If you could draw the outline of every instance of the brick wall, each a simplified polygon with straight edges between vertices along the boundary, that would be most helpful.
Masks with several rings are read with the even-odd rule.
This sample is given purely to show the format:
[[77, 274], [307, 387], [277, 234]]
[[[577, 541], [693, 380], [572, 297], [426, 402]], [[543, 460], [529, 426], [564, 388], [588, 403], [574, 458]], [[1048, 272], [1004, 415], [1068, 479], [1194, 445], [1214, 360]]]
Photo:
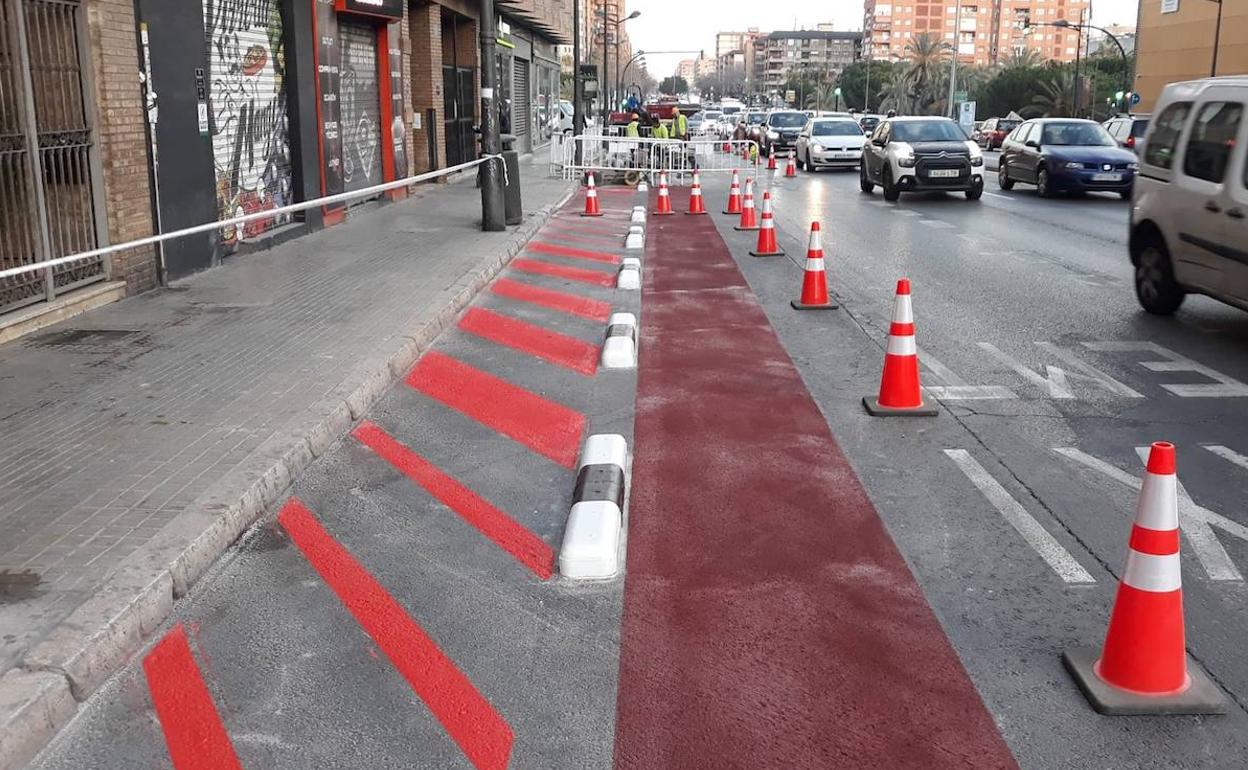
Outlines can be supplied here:
[[436, 119], [432, 125], [438, 136], [437, 159], [438, 168], [444, 166], [446, 157], [441, 135], [443, 115], [441, 6], [435, 3], [413, 4], [409, 9], [410, 79], [411, 108], [420, 116], [421, 128], [411, 131], [413, 146], [413, 169], [416, 174], [431, 170], [428, 149], [430, 123], [426, 111], [431, 108], [436, 109]]
[[[141, 88], [138, 79], [139, 66], [133, 0], [88, 0], [86, 5], [96, 104], [96, 138], [102, 159], [106, 212], [108, 239], [113, 244], [149, 236], [153, 230], [152, 224], [146, 143], [146, 126]], [[129, 294], [157, 286], [157, 269], [154, 250], [149, 247], [113, 254], [113, 278], [126, 281]]]

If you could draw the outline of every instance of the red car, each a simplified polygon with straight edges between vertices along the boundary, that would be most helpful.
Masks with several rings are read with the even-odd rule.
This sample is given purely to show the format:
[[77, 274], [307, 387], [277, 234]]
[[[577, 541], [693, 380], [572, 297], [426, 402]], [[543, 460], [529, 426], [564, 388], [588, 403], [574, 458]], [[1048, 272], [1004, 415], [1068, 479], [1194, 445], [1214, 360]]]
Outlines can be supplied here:
[[984, 122], [974, 136], [974, 140], [982, 147], [989, 150], [1000, 148], [1006, 136], [1024, 121], [1008, 118], [990, 118]]

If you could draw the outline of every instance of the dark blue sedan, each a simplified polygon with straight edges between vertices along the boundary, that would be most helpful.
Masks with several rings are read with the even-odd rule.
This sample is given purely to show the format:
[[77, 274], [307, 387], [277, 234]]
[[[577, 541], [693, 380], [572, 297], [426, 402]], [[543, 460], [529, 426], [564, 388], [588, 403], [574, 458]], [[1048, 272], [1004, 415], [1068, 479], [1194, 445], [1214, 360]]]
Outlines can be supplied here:
[[1117, 192], [1123, 199], [1130, 199], [1138, 163], [1133, 152], [1121, 148], [1102, 126], [1090, 120], [1048, 118], [1025, 121], [1004, 139], [998, 169], [998, 182], [1001, 189], [1010, 190], [1016, 182], [1035, 184], [1040, 197], [1049, 197], [1060, 192], [1083, 193], [1093, 191]]

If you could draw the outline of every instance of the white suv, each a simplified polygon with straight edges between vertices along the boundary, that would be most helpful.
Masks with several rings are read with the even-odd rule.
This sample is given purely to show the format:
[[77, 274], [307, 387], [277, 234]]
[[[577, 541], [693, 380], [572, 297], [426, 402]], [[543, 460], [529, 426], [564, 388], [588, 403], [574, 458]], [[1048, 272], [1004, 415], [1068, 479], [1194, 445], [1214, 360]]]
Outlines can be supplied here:
[[1248, 101], [1248, 77], [1234, 76], [1169, 84], [1160, 96], [1150, 124], [1136, 182], [1130, 221], [1129, 252], [1135, 271], [1135, 289], [1141, 305], [1150, 313], [1166, 315], [1176, 312], [1187, 293], [1200, 293], [1248, 310], [1248, 116], [1244, 115]]
[[983, 155], [978, 145], [969, 140], [962, 128], [951, 119], [939, 117], [895, 117], [880, 122], [864, 148], [860, 170], [860, 188], [865, 193], [871, 193], [877, 184], [881, 186], [886, 200], [895, 202], [903, 192], [963, 191], [969, 200], [978, 200], [983, 194]]

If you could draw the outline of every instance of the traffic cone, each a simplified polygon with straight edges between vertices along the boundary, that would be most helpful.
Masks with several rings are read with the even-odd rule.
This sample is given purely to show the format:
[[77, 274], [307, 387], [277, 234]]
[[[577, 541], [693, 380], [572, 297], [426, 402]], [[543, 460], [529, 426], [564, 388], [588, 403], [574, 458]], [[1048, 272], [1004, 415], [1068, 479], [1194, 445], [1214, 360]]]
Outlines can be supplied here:
[[785, 171], [785, 177], [796, 177], [797, 173], [795, 157], [795, 153], [789, 156]]
[[734, 229], [741, 231], [751, 231], [758, 230], [759, 226], [756, 217], [756, 211], [754, 203], [753, 188], [753, 178], [747, 178], [745, 186], [745, 191], [739, 223]]
[[919, 364], [914, 334], [914, 327], [909, 280], [902, 277], [897, 284], [893, 316], [887, 343], [883, 372], [878, 397], [867, 396], [862, 400], [866, 409], [872, 416], [934, 416], [938, 413], [936, 407], [924, 403], [920, 387]]
[[653, 214], [656, 215], [671, 215], [674, 213], [670, 201], [670, 195], [667, 183], [665, 172], [661, 172], [660, 177], [657, 207]]
[[759, 257], [784, 256], [784, 252], [778, 248], [774, 226], [774, 220], [769, 192], [764, 192], [762, 204], [761, 219], [757, 244], [755, 250], [749, 252], [752, 256]]
[[1169, 442], [1156, 442], [1151, 446], [1128, 546], [1128, 552], [1101, 654], [1086, 648], [1066, 651], [1063, 662], [1095, 709], [1104, 714], [1187, 714], [1224, 713], [1227, 706], [1220, 690], [1186, 653], [1180, 565], [1180, 545], [1175, 446]]
[[731, 145], [729, 141], [724, 141], [722, 147], [722, 151], [725, 153], [731, 153]]
[[728, 199], [727, 208], [722, 212], [725, 214], [741, 214], [741, 199], [739, 177], [738, 171], [733, 169]]
[[750, 157], [750, 145], [744, 145], [742, 151], [742, 158], [748, 160]]
[[834, 309], [839, 306], [829, 300], [823, 251], [821, 243], [820, 222], [812, 222], [800, 299], [791, 302], [792, 308], [800, 310], [823, 309]]
[[769, 148], [768, 162], [767, 169], [772, 171], [777, 170], [777, 165], [774, 146]]
[[603, 216], [601, 212], [596, 188], [594, 175], [591, 171], [588, 175], [587, 186], [585, 196], [585, 208], [580, 216], [594, 217]]
[[689, 207], [686, 215], [705, 215], [708, 213], [704, 205], [700, 182], [699, 172], [695, 169], [693, 172], [689, 202]]

